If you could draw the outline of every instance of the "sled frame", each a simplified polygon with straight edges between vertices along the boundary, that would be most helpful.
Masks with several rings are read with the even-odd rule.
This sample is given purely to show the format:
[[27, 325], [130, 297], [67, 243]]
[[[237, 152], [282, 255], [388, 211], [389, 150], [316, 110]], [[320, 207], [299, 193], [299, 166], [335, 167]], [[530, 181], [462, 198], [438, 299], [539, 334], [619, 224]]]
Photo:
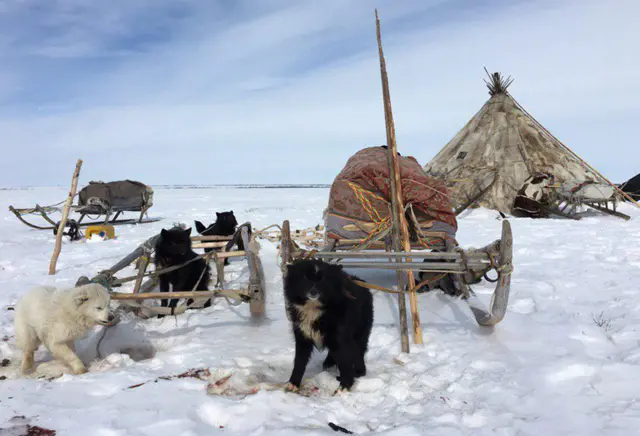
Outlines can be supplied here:
[[[80, 215], [77, 224], [81, 227], [100, 224], [109, 225], [144, 224], [160, 221], [163, 218], [149, 218], [143, 219], [151, 207], [133, 208], [124, 208], [112, 207], [108, 209], [96, 204], [87, 206], [71, 205], [71, 211]], [[57, 212], [61, 212], [61, 208], [53, 206], [41, 206], [37, 204], [32, 208], [16, 208], [10, 204], [9, 209], [23, 224], [37, 230], [52, 230], [58, 227], [58, 223], [51, 218], [49, 214]], [[35, 215], [38, 214], [50, 225], [45, 226], [34, 224], [23, 217], [26, 215]], [[140, 212], [138, 219], [117, 219], [125, 212]], [[83, 223], [84, 218], [93, 215], [98, 216], [93, 221]], [[103, 215], [104, 219], [98, 220]]]
[[[381, 241], [375, 237], [368, 241], [363, 240], [327, 239], [322, 247], [317, 250], [300, 249], [291, 237], [290, 223], [287, 219], [282, 225], [280, 250], [282, 273], [286, 276], [286, 266], [300, 258], [314, 258], [341, 264], [346, 268], [381, 269], [450, 274], [455, 286], [467, 303], [478, 324], [487, 327], [494, 326], [503, 320], [507, 309], [511, 284], [513, 239], [510, 222], [503, 219], [501, 238], [486, 246], [479, 249], [464, 250], [459, 248], [456, 241], [446, 237], [440, 232], [423, 232], [433, 243], [434, 251], [391, 252], [387, 242]], [[476, 282], [482, 277], [497, 284], [488, 307], [481, 302], [469, 287], [470, 283]], [[487, 273], [492, 270], [497, 271], [497, 279], [488, 279]], [[364, 247], [371, 251], [362, 251]], [[431, 262], [423, 263], [428, 258]], [[407, 263], [402, 259], [410, 259]]]
[[[214, 264], [217, 272], [215, 289], [210, 291], [200, 291], [184, 290], [168, 292], [151, 292], [158, 283], [158, 270], [150, 274], [147, 269], [152, 259], [156, 244], [160, 238], [160, 234], [151, 237], [124, 258], [108, 269], [101, 271], [91, 279], [85, 276], [79, 277], [76, 286], [94, 281], [102, 284], [110, 290], [112, 300], [120, 301], [122, 306], [127, 310], [142, 318], [148, 318], [158, 315], [177, 315], [183, 313], [189, 308], [197, 308], [198, 306], [179, 306], [175, 308], [143, 305], [141, 301], [153, 299], [161, 300], [180, 299], [197, 299], [203, 302], [210, 298], [222, 297], [235, 300], [238, 304], [249, 303], [251, 316], [254, 320], [262, 318], [265, 312], [265, 297], [266, 289], [263, 271], [258, 252], [260, 248], [251, 233], [251, 224], [247, 222], [239, 226], [233, 236], [192, 236], [192, 248], [222, 248], [219, 252], [199, 255], [203, 258], [210, 258], [209, 265]], [[224, 277], [224, 259], [244, 257], [249, 265], [249, 280], [247, 286], [239, 289], [225, 289], [226, 285]], [[138, 270], [136, 275], [119, 279], [114, 275], [135, 262]], [[123, 293], [113, 292], [113, 288], [121, 287], [123, 283], [135, 281], [132, 293]], [[230, 249], [241, 239], [246, 250], [234, 250]], [[183, 264], [175, 267], [166, 268], [162, 271], [181, 268], [187, 265]]]

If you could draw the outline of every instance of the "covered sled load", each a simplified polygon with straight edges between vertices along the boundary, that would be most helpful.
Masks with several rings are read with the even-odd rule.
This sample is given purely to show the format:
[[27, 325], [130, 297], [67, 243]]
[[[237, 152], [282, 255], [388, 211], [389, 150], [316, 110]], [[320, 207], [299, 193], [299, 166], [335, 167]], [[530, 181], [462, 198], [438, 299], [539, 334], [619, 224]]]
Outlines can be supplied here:
[[92, 208], [97, 213], [103, 213], [108, 210], [119, 211], [137, 211], [148, 210], [153, 204], [153, 189], [149, 186], [137, 181], [127, 180], [122, 181], [106, 182], [91, 182], [79, 192], [78, 206], [86, 213], [93, 213]]
[[620, 189], [628, 194], [632, 199], [636, 201], [640, 201], [640, 173], [619, 186]]
[[[350, 158], [331, 186], [329, 201], [324, 217], [327, 239], [341, 239], [356, 240], [366, 238], [390, 227], [391, 202], [389, 180], [389, 170], [386, 145], [362, 149]], [[441, 232], [454, 239], [457, 229], [457, 223], [444, 182], [426, 175], [415, 158], [398, 155], [398, 160], [403, 190], [403, 199], [414, 242], [419, 241], [420, 231]]]
[[[149, 186], [137, 181], [126, 180], [110, 182], [91, 182], [77, 193], [78, 199], [76, 205], [71, 205], [69, 210], [80, 215], [78, 221], [70, 220], [66, 226], [72, 225], [78, 228], [97, 223], [101, 216], [105, 217], [101, 221], [105, 224], [117, 225], [122, 224], [140, 224], [158, 221], [161, 218], [151, 218], [143, 219], [143, 217], [153, 205], [154, 190]], [[53, 229], [55, 235], [61, 223], [55, 221], [49, 214], [56, 213], [62, 213], [61, 202], [50, 206], [38, 206], [27, 208], [19, 208], [9, 207], [19, 220], [28, 226], [40, 230], [46, 230]], [[44, 226], [32, 223], [24, 219], [25, 215], [40, 215], [48, 225]], [[141, 212], [138, 219], [117, 219], [125, 212]], [[93, 222], [82, 223], [85, 217], [89, 217]]]

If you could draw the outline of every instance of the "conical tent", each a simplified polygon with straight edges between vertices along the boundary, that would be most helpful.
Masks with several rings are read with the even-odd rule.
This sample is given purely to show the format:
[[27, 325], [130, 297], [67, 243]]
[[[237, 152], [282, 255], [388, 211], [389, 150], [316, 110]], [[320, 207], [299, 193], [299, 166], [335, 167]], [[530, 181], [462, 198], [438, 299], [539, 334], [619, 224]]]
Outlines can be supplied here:
[[497, 210], [507, 214], [512, 214], [515, 199], [525, 182], [541, 174], [552, 174], [555, 186], [570, 184], [576, 186], [591, 182], [609, 185], [608, 181], [601, 177], [551, 134], [522, 108], [506, 90], [513, 80], [502, 78], [499, 73], [494, 73], [488, 83], [490, 98], [466, 125], [423, 169], [429, 175], [443, 179], [449, 184], [452, 203], [457, 207], [468, 201], [472, 191], [480, 192], [482, 184], [491, 186], [475, 205]]

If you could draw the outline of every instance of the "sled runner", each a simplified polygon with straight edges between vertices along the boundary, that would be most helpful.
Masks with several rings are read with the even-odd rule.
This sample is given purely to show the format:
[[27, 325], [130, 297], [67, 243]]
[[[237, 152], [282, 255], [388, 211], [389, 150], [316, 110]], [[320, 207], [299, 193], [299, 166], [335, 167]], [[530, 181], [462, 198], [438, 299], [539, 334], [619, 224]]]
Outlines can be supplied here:
[[[100, 223], [113, 225], [136, 224], [144, 224], [158, 221], [162, 218], [143, 218], [153, 204], [154, 191], [151, 187], [137, 181], [126, 180], [105, 183], [101, 182], [91, 182], [77, 194], [79, 203], [71, 206], [71, 211], [80, 214], [79, 220], [67, 223], [71, 232], [75, 228]], [[49, 206], [43, 206], [37, 205], [32, 208], [15, 208], [9, 205], [9, 210], [23, 223], [32, 228], [40, 230], [53, 230], [56, 234], [60, 224], [51, 218], [51, 214], [63, 211], [61, 206], [64, 202]], [[38, 225], [25, 220], [25, 215], [40, 215], [48, 225]], [[117, 219], [125, 212], [140, 212], [138, 219]], [[86, 216], [94, 220], [90, 222], [82, 222]], [[104, 216], [104, 220], [99, 220], [100, 216]]]

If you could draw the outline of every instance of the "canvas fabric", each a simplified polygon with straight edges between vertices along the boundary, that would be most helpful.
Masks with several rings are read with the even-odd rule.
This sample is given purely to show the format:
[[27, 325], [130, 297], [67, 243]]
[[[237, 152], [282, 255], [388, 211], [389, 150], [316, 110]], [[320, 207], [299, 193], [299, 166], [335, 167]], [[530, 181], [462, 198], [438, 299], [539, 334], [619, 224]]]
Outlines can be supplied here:
[[[350, 158], [331, 186], [328, 207], [325, 213], [325, 224], [327, 232], [339, 237], [349, 239], [361, 238], [371, 233], [372, 227], [388, 225], [390, 219], [391, 197], [386, 147], [370, 147], [359, 151]], [[402, 196], [405, 206], [411, 204], [415, 214], [422, 227], [430, 229], [436, 228], [454, 235], [457, 229], [457, 223], [454, 211], [449, 200], [447, 188], [443, 182], [426, 175], [414, 157], [398, 156], [402, 187]], [[352, 230], [343, 229], [350, 224], [359, 228]]]
[[80, 191], [78, 200], [79, 206], [85, 206], [89, 205], [92, 198], [96, 198], [107, 204], [111, 208], [115, 210], [125, 210], [138, 211], [142, 209], [152, 207], [153, 190], [146, 185], [140, 182], [130, 180], [106, 182], [92, 182]]
[[496, 174], [496, 182], [474, 207], [485, 207], [510, 214], [514, 206], [514, 201], [527, 179], [538, 173], [550, 173], [558, 184], [569, 182], [602, 182], [596, 175], [559, 143], [557, 139], [545, 131], [526, 113], [519, 107], [509, 94], [499, 93], [489, 99], [467, 124], [424, 168], [426, 174], [446, 181], [449, 188], [452, 202], [456, 207], [468, 200], [466, 192], [474, 190], [474, 186], [487, 175]]

